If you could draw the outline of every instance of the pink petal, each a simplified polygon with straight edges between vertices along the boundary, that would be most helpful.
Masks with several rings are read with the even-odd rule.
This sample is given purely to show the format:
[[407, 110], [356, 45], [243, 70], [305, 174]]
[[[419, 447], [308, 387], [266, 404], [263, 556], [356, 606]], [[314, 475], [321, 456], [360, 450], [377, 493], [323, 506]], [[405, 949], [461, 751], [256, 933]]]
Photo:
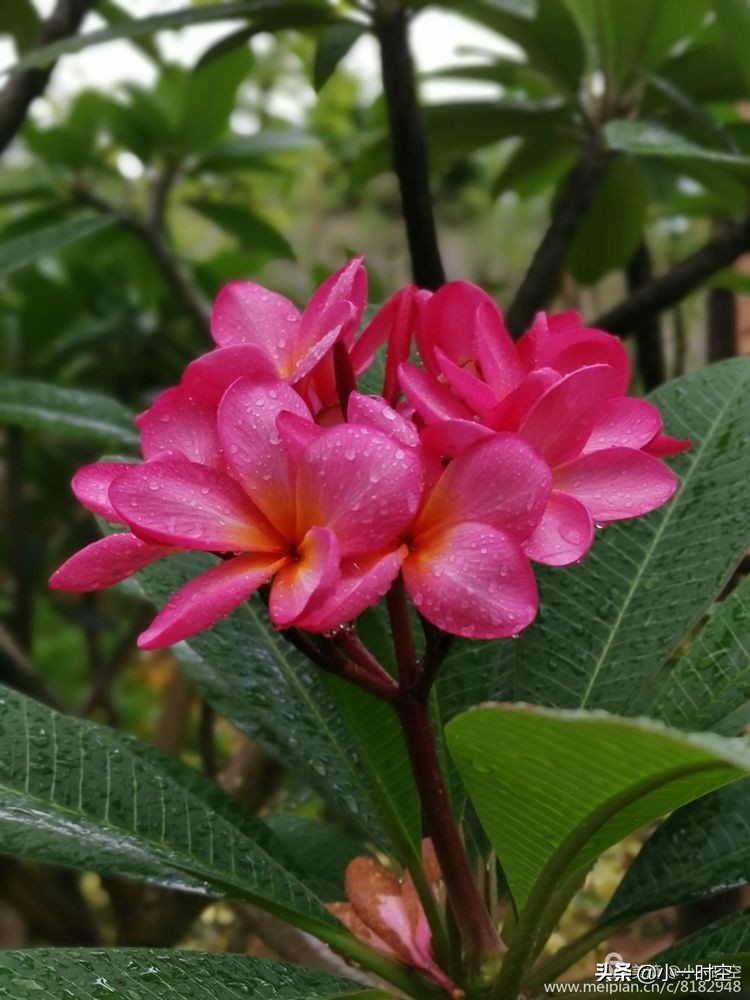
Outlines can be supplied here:
[[281, 439], [277, 426], [277, 418], [282, 411], [287, 411], [311, 422], [309, 410], [296, 391], [280, 379], [270, 376], [238, 379], [225, 394], [218, 410], [218, 431], [228, 466], [253, 501], [275, 527], [287, 537], [293, 535], [295, 527], [295, 465], [287, 452], [281, 445]]
[[183, 387], [174, 387], [163, 392], [146, 412], [137, 419], [141, 434], [141, 445], [144, 459], [151, 460], [177, 453], [196, 463], [219, 469], [224, 467], [222, 454], [216, 426], [216, 406], [192, 399]]
[[483, 302], [478, 306], [475, 317], [475, 341], [476, 355], [484, 378], [496, 397], [501, 397], [514, 390], [524, 376], [524, 369], [514, 344], [506, 328], [502, 317], [494, 302]]
[[77, 592], [105, 589], [125, 579], [151, 563], [175, 552], [173, 547], [152, 545], [124, 531], [110, 535], [87, 546], [70, 557], [50, 578], [49, 586], [54, 589]]
[[284, 564], [285, 559], [271, 556], [246, 555], [233, 558], [223, 562], [198, 576], [178, 591], [158, 614], [149, 628], [140, 635], [137, 646], [142, 649], [158, 649], [174, 644], [209, 628], [218, 620], [225, 617], [246, 600]]
[[130, 463], [102, 462], [84, 466], [77, 471], [72, 481], [72, 487], [74, 495], [85, 508], [113, 523], [122, 523], [120, 516], [109, 500], [109, 490], [113, 481], [127, 469], [138, 467]]
[[269, 604], [270, 615], [274, 625], [280, 628], [286, 627], [302, 614], [313, 596], [323, 599], [330, 593], [339, 576], [339, 548], [336, 536], [327, 528], [311, 528], [297, 548], [294, 560], [290, 560], [277, 572], [272, 586]]
[[481, 522], [503, 531], [519, 541], [528, 537], [540, 520], [550, 494], [551, 474], [547, 465], [526, 442], [516, 435], [498, 433], [477, 443], [454, 459], [443, 473], [419, 516], [416, 528], [417, 533], [466, 521]]
[[362, 425], [348, 424], [330, 428], [306, 450], [299, 465], [297, 484], [298, 530], [304, 531], [313, 526], [325, 526], [335, 532], [339, 540], [342, 557], [375, 552], [391, 544], [412, 520], [419, 502], [422, 484], [422, 470], [418, 455], [390, 437]]
[[528, 562], [517, 542], [502, 532], [483, 524], [468, 522], [436, 531], [417, 542], [417, 548], [404, 563], [403, 575], [410, 598], [422, 615], [439, 628], [452, 634], [474, 639], [496, 639], [517, 634], [531, 623], [537, 611], [537, 594], [535, 581]]
[[196, 359], [188, 365], [182, 377], [181, 386], [193, 399], [217, 406], [226, 390], [240, 376], [275, 374], [274, 362], [257, 346], [249, 343], [215, 349]]
[[496, 409], [498, 400], [488, 385], [468, 370], [457, 365], [436, 346], [435, 351], [436, 359], [444, 376], [456, 395], [460, 397], [473, 412], [485, 419]]
[[235, 281], [222, 288], [215, 302], [211, 317], [211, 331], [215, 342], [219, 347], [250, 344], [260, 349], [264, 355], [272, 361], [277, 374], [284, 378], [288, 377], [294, 369], [294, 347], [299, 334], [300, 316], [296, 308], [289, 300], [254, 283]]
[[591, 432], [601, 409], [616, 393], [617, 375], [609, 365], [594, 365], [573, 372], [561, 378], [559, 382], [546, 391], [531, 409], [520, 425], [520, 432], [553, 467], [569, 461], [581, 452]]
[[407, 360], [417, 316], [416, 301], [417, 291], [415, 287], [410, 285], [396, 293], [381, 307], [353, 346], [351, 352], [351, 359], [355, 374], [359, 375], [369, 367], [378, 348], [386, 341], [388, 342], [383, 392], [388, 401], [395, 405], [399, 395], [398, 374], [398, 366]]
[[289, 411], [281, 411], [276, 418], [276, 428], [280, 436], [282, 444], [292, 464], [296, 466], [307, 447], [324, 433], [324, 429], [310, 420], [309, 416], [303, 417]]
[[563, 375], [583, 367], [599, 364], [608, 364], [617, 372], [616, 393], [620, 395], [626, 392], [630, 377], [630, 366], [628, 356], [619, 338], [595, 329], [582, 327], [579, 314], [575, 312], [566, 312], [547, 317], [542, 313], [537, 316], [531, 328], [517, 343], [519, 355], [528, 368], [551, 367]]
[[356, 329], [366, 305], [367, 293], [367, 276], [362, 257], [357, 257], [338, 270], [323, 282], [310, 299], [302, 318], [303, 337], [315, 339], [316, 333], [325, 328], [327, 321], [325, 317], [331, 307], [343, 302], [350, 304], [352, 308], [347, 310], [349, 326], [341, 332], [345, 338]]
[[541, 368], [530, 372], [513, 391], [508, 394], [497, 406], [488, 419], [488, 425], [497, 430], [517, 431], [519, 427], [533, 406], [547, 390], [560, 381], [560, 375], [552, 369]]
[[437, 381], [435, 376], [409, 363], [404, 363], [399, 368], [399, 379], [403, 390], [418, 414], [428, 423], [449, 419], [472, 419], [471, 412], [452, 392], [448, 387]]
[[297, 626], [313, 632], [325, 632], [354, 619], [367, 608], [375, 604], [386, 593], [397, 576], [408, 553], [406, 546], [402, 545], [397, 549], [386, 554], [345, 562], [341, 567], [340, 576], [331, 593], [321, 599], [314, 598], [307, 607], [304, 614], [295, 622]]
[[408, 447], [416, 447], [419, 443], [419, 435], [414, 425], [399, 413], [380, 396], [366, 396], [354, 391], [349, 397], [348, 408], [348, 419], [350, 423], [356, 423], [368, 425], [388, 434]]
[[172, 459], [149, 463], [129, 469], [115, 479], [110, 489], [110, 499], [120, 517], [137, 534], [145, 534], [151, 539], [187, 549], [214, 551], [277, 551], [281, 541], [268, 523], [235, 481], [225, 474], [182, 459]]
[[425, 448], [443, 457], [454, 458], [479, 441], [493, 436], [495, 432], [482, 424], [467, 420], [446, 420], [439, 423], [431, 424], [424, 428], [420, 435], [421, 442]]
[[524, 552], [531, 559], [540, 563], [556, 566], [563, 566], [579, 561], [589, 549], [594, 537], [594, 525], [588, 510], [580, 501], [553, 489], [540, 523], [523, 545]]
[[416, 341], [419, 354], [426, 368], [435, 375], [440, 371], [434, 349], [439, 348], [459, 365], [476, 360], [475, 333], [475, 318], [479, 307], [483, 305], [498, 312], [495, 303], [484, 291], [471, 283], [458, 281], [445, 284], [427, 301], [421, 310], [416, 333]]
[[555, 470], [555, 489], [575, 497], [585, 505], [594, 520], [602, 523], [642, 515], [664, 504], [675, 492], [678, 482], [673, 472], [654, 457], [630, 448], [612, 448], [584, 455]]
[[660, 432], [662, 425], [661, 417], [655, 407], [646, 401], [630, 397], [621, 397], [610, 401], [602, 408], [589, 438], [583, 450], [584, 453], [615, 447], [627, 447], [640, 449], [650, 441]]
[[283, 376], [295, 382], [307, 375], [323, 360], [337, 342], [355, 322], [355, 310], [351, 303], [342, 301], [335, 303], [320, 317], [315, 326], [306, 325], [303, 318], [295, 348], [294, 356], [289, 369]]
[[670, 457], [688, 450], [692, 447], [692, 442], [684, 439], [680, 439], [667, 435], [659, 433], [642, 448], [645, 452], [659, 458], [665, 458]]

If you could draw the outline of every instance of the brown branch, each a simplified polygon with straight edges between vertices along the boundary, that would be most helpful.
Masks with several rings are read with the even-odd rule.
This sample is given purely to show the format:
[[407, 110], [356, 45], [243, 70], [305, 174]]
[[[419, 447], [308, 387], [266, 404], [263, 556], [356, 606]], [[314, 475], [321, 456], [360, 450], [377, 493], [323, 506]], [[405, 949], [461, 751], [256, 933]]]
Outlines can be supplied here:
[[185, 274], [162, 228], [163, 217], [167, 192], [162, 184], [157, 181], [152, 190], [148, 216], [144, 218], [116, 206], [78, 181], [73, 185], [73, 194], [78, 201], [104, 214], [115, 215], [124, 227], [143, 241], [149, 250], [165, 281], [177, 301], [200, 329], [206, 332], [210, 322], [210, 312], [204, 300]]
[[[0, 155], [4, 152], [19, 131], [34, 100], [44, 92], [56, 64], [45, 67], [25, 70], [12, 75], [0, 93]], [[43, 24], [36, 42], [36, 47], [42, 47], [71, 36], [77, 32], [86, 14], [95, 7], [97, 0], [58, 0], [53, 12]]]
[[408, 16], [400, 0], [383, 0], [376, 21], [375, 30], [379, 43], [384, 94], [389, 124], [393, 167], [398, 179], [414, 279], [417, 286], [434, 290], [444, 283], [445, 277], [438, 242], [430, 186], [428, 147], [417, 96], [414, 68], [408, 37]]
[[652, 280], [622, 302], [596, 319], [592, 325], [620, 336], [628, 335], [647, 319], [677, 304], [689, 294], [702, 286], [713, 274], [732, 263], [744, 253], [750, 251], [750, 215], [739, 221], [727, 224], [723, 232], [710, 239], [702, 248], [679, 261], [666, 273]]
[[[636, 363], [643, 381], [643, 387], [648, 391], [663, 383], [666, 379], [666, 367], [658, 315], [652, 315], [644, 318], [634, 331], [636, 346]], [[631, 295], [654, 279], [651, 256], [647, 245], [644, 239], [639, 245], [626, 267], [626, 276], [628, 291]]]
[[551, 222], [505, 316], [506, 325], [513, 336], [518, 337], [528, 328], [538, 310], [543, 309], [554, 292], [558, 282], [566, 254], [611, 159], [611, 154], [605, 151], [598, 140], [592, 140], [583, 149], [579, 160], [569, 174], [563, 190], [555, 206]]

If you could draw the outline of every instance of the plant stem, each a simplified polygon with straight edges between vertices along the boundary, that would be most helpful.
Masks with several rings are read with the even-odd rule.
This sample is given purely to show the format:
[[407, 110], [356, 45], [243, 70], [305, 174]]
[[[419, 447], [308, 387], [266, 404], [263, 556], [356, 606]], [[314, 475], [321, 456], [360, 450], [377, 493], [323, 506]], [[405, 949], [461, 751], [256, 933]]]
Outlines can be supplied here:
[[610, 936], [615, 930], [617, 925], [604, 925], [595, 927], [560, 949], [548, 959], [537, 967], [528, 980], [528, 988], [532, 991], [540, 988], [546, 983], [553, 982], [555, 979]]
[[414, 645], [403, 579], [399, 576], [393, 583], [386, 596], [386, 601], [391, 627], [394, 646], [399, 672], [399, 679], [401, 691], [411, 691], [412, 686], [416, 683], [419, 671], [419, 666]]
[[283, 629], [281, 634], [314, 663], [322, 669], [335, 674], [361, 688], [379, 699], [392, 704], [396, 702], [398, 695], [398, 686], [386, 671], [382, 671], [383, 676], [376, 675], [351, 660], [330, 640], [323, 646], [318, 646], [311, 637], [296, 628]]
[[383, 86], [390, 130], [393, 167], [398, 179], [414, 278], [418, 286], [434, 290], [444, 283], [445, 277], [439, 248], [431, 194], [427, 143], [417, 97], [414, 68], [408, 37], [408, 15], [400, 0], [381, 0], [376, 18], [375, 28], [380, 48]]
[[439, 862], [470, 970], [471, 985], [480, 990], [490, 986], [498, 972], [500, 957], [500, 943], [494, 926], [477, 887], [452, 810], [440, 766], [427, 701], [405, 701], [397, 706], [399, 716], [426, 822]]

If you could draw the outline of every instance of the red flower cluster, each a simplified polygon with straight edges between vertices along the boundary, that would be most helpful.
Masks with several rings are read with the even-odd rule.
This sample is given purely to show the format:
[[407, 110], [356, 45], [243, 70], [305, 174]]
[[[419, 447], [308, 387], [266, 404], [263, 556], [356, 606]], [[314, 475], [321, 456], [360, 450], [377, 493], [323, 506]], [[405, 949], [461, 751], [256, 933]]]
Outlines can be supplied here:
[[[139, 640], [142, 649], [165, 646], [208, 628], [268, 582], [273, 624], [323, 633], [353, 619], [383, 596], [400, 572], [414, 605], [433, 625], [459, 636], [490, 639], [515, 635], [530, 624], [537, 611], [537, 592], [529, 560], [560, 566], [581, 559], [591, 544], [595, 525], [647, 513], [670, 499], [677, 479], [659, 459], [689, 446], [664, 435], [659, 414], [650, 403], [627, 397], [629, 358], [617, 338], [581, 326], [578, 315], [539, 316], [531, 330], [514, 345], [492, 300], [476, 286], [453, 282], [433, 295], [409, 287], [398, 292], [358, 334], [366, 300], [366, 272], [357, 258], [319, 287], [302, 314], [285, 298], [252, 283], [233, 282], [220, 293], [211, 318], [215, 348], [188, 366], [179, 385], [166, 390], [139, 419], [143, 464], [101, 463], [81, 469], [72, 484], [82, 505], [125, 529], [79, 551], [52, 576], [51, 585], [68, 591], [107, 588], [154, 561], [187, 549], [221, 554], [223, 560], [173, 596]], [[387, 343], [383, 396], [360, 395], [353, 387]], [[408, 361], [414, 343], [423, 366]]]

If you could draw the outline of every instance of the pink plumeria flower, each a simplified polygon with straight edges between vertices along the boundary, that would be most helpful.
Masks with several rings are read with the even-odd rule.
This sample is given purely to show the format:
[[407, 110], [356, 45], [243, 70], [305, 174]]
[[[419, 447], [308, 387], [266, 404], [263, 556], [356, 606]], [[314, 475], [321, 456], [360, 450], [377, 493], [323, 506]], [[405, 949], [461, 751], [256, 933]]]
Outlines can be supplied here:
[[[355, 617], [385, 594], [407, 553], [399, 538], [413, 520], [422, 492], [422, 472], [417, 453], [370, 425], [349, 423], [324, 430], [316, 425], [302, 398], [287, 383], [269, 375], [237, 380], [224, 395], [219, 406], [214, 439], [210, 421], [198, 418], [202, 406], [178, 393], [147, 418], [142, 429], [145, 453], [153, 447], [156, 457], [137, 467], [104, 462], [81, 470], [73, 483], [77, 496], [91, 510], [131, 530], [94, 543], [72, 557], [52, 577], [51, 586], [69, 591], [105, 588], [155, 560], [181, 550], [202, 550], [226, 555], [225, 561], [196, 578], [175, 594], [138, 641], [142, 649], [169, 645], [210, 627], [272, 579], [268, 610], [277, 628], [295, 625], [322, 632]], [[185, 413], [196, 418], [187, 432]]]
[[[602, 332], [582, 328], [575, 313], [549, 319], [541, 315], [517, 346], [513, 343], [492, 300], [476, 287], [457, 282], [438, 291], [423, 308], [416, 340], [428, 371], [405, 363], [400, 370], [401, 383], [420, 420], [427, 426], [421, 436], [425, 446], [448, 458], [459, 455], [466, 447], [499, 431], [511, 431], [522, 436], [548, 464], [553, 474], [552, 490], [541, 521], [524, 544], [525, 554], [539, 562], [563, 566], [581, 559], [592, 543], [595, 525], [645, 514], [667, 501], [676, 490], [677, 478], [655, 457], [673, 454], [690, 445], [662, 435], [662, 422], [657, 410], [646, 401], [624, 397], [629, 379], [629, 360], [619, 340]], [[450, 330], [461, 331], [451, 343]]]
[[189, 364], [183, 376], [182, 385], [192, 398], [217, 405], [226, 389], [240, 376], [261, 373], [274, 375], [292, 384], [299, 384], [320, 364], [340, 338], [350, 343], [356, 331], [366, 304], [367, 278], [361, 258], [356, 258], [329, 277], [317, 290], [302, 313], [284, 296], [251, 282], [235, 281], [225, 286], [216, 298], [211, 317], [211, 331], [216, 348]]
[[[410, 875], [406, 874], [400, 879], [376, 860], [368, 857], [357, 857], [350, 862], [345, 873], [345, 890], [348, 901], [328, 904], [328, 908], [350, 931], [356, 938], [378, 953], [419, 971], [427, 978], [439, 985], [454, 1000], [462, 1000], [464, 993], [437, 964], [433, 951], [431, 930]], [[437, 900], [440, 892], [440, 872], [430, 840], [425, 840], [422, 847], [423, 865], [428, 882]]]

